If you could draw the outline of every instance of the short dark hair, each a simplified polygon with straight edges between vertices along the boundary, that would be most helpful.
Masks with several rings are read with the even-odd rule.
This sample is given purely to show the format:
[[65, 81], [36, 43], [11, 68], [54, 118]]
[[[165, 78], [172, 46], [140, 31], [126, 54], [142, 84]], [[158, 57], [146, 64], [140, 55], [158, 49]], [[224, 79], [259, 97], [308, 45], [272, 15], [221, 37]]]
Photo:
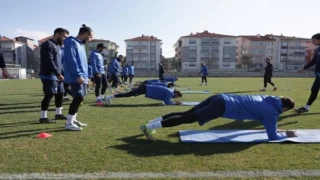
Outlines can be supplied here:
[[168, 83], [167, 86], [170, 87], [174, 87], [174, 84], [172, 83]]
[[174, 94], [175, 96], [178, 95], [178, 96], [182, 97], [182, 93], [180, 91], [176, 90], [174, 90]]
[[81, 35], [85, 33], [92, 33], [92, 29], [84, 24], [83, 24], [81, 28], [79, 30], [79, 35]]
[[316, 33], [318, 34], [313, 35], [311, 39], [315, 39], [320, 40], [320, 33]]
[[98, 45], [97, 43], [97, 49], [100, 48], [105, 48], [104, 44], [103, 43], [99, 43]]
[[289, 110], [294, 108], [295, 107], [295, 103], [294, 100], [288, 97], [281, 97], [281, 100], [283, 108], [285, 108], [289, 109]]
[[63, 28], [56, 28], [54, 31], [54, 35], [58, 34], [65, 33], [68, 35], [69, 35], [69, 31]]
[[272, 60], [268, 57], [265, 59], [270, 61]]

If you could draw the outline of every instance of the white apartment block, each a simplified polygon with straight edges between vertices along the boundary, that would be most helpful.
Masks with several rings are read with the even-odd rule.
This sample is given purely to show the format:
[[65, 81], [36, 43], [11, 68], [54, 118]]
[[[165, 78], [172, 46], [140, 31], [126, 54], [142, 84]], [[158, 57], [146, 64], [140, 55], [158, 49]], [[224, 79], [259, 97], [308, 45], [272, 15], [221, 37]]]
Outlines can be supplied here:
[[210, 69], [235, 69], [236, 65], [236, 36], [211, 33], [207, 31], [203, 31], [205, 32], [192, 34], [180, 37], [174, 46], [175, 50], [175, 57], [178, 62], [181, 71], [199, 71], [201, 67], [201, 63], [203, 63]]
[[126, 44], [126, 58], [127, 62], [132, 62], [133, 60], [135, 67], [135, 69], [140, 70], [158, 70], [159, 66], [158, 67], [158, 63], [160, 63], [162, 53], [162, 49], [161, 47], [162, 45], [161, 40], [153, 36], [148, 36], [142, 35], [142, 36], [130, 39], [125, 40]]
[[27, 67], [27, 44], [22, 42], [19, 42], [14, 39], [11, 39], [4, 36], [2, 36], [1, 39], [0, 44], [1, 42], [1, 49], [0, 51], [2, 52], [4, 59], [7, 65], [8, 64], [21, 65], [21, 67]]
[[279, 36], [270, 34], [270, 35], [261, 36], [259, 34], [255, 36], [239, 36], [237, 40], [237, 65], [243, 66], [241, 60], [241, 56], [245, 54], [251, 56], [251, 63], [248, 67], [253, 68], [262, 69], [265, 65], [265, 58], [270, 58], [274, 68], [287, 71], [294, 71], [299, 69], [305, 64], [307, 47], [306, 44], [308, 39], [303, 38], [291, 37], [281, 35]]

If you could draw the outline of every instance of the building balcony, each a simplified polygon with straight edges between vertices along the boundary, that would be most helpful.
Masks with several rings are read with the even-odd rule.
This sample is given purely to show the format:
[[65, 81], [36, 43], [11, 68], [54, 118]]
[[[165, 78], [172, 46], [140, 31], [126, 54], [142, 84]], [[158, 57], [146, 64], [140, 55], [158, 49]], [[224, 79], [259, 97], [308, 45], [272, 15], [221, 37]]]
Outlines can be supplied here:
[[146, 45], [134, 45], [134, 47], [132, 48], [137, 49], [148, 49], [148, 46]]
[[290, 56], [293, 57], [291, 56], [296, 57], [305, 57], [307, 55], [304, 53], [298, 54], [292, 53], [294, 54], [288, 54], [288, 56]]
[[292, 49], [307, 49], [307, 46], [290, 46], [287, 48]]
[[1, 48], [1, 51], [4, 52], [11, 52], [15, 49], [13, 48]]

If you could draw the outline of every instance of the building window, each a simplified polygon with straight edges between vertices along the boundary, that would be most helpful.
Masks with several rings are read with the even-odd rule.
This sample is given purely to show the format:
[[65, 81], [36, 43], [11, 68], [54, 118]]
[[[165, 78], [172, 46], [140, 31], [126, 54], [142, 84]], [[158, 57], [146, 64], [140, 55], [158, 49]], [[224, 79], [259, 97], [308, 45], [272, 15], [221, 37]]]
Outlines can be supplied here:
[[209, 51], [210, 47], [208, 46], [203, 46], [201, 47], [202, 51]]
[[189, 46], [189, 51], [193, 51], [198, 49], [197, 48], [196, 46]]
[[209, 58], [211, 56], [209, 54], [205, 53], [201, 53], [201, 58]]
[[224, 53], [223, 58], [231, 58], [230, 54], [225, 54]]
[[196, 40], [192, 39], [190, 39], [189, 42], [189, 44], [196, 44]]
[[281, 42], [281, 46], [288, 46], [288, 42]]
[[196, 54], [189, 54], [189, 59], [196, 59]]
[[231, 40], [226, 40], [225, 39], [224, 44], [231, 44]]
[[267, 45], [269, 46], [273, 46], [273, 42], [268, 42]]
[[156, 42], [151, 42], [151, 46], [156, 46]]
[[281, 54], [287, 54], [288, 53], [288, 49], [281, 49]]
[[230, 67], [230, 62], [223, 62], [223, 67]]
[[273, 53], [273, 49], [267, 49], [267, 53]]

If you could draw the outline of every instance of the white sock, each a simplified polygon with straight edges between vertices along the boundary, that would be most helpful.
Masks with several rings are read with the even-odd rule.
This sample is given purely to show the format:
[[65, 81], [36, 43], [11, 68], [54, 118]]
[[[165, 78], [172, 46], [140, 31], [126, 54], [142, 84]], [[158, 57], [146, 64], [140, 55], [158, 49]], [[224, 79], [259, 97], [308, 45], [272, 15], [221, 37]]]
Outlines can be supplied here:
[[68, 98], [68, 96], [64, 96], [64, 99]]
[[100, 97], [96, 97], [96, 100], [100, 100]]
[[100, 95], [100, 99], [104, 99], [105, 96], [104, 95]]
[[162, 128], [162, 126], [161, 121], [157, 121], [157, 122], [147, 124], [147, 127], [153, 130], [153, 129], [157, 129]]
[[46, 118], [47, 118], [47, 111], [41, 111], [41, 119]]
[[152, 120], [147, 123], [152, 123], [160, 121], [163, 121], [163, 118], [162, 117], [158, 117], [158, 118]]
[[73, 124], [73, 122], [75, 115], [69, 115], [68, 113], [67, 121], [67, 125]]
[[64, 108], [60, 107], [57, 107], [56, 110], [56, 115], [58, 115], [62, 114], [62, 109]]
[[309, 105], [305, 105], [304, 108], [308, 110], [309, 110], [310, 106]]
[[76, 112], [73, 118], [73, 121], [77, 121], [76, 117], [77, 119], [77, 114]]
[[107, 99], [111, 99], [115, 98], [115, 95], [111, 95], [107, 96]]

